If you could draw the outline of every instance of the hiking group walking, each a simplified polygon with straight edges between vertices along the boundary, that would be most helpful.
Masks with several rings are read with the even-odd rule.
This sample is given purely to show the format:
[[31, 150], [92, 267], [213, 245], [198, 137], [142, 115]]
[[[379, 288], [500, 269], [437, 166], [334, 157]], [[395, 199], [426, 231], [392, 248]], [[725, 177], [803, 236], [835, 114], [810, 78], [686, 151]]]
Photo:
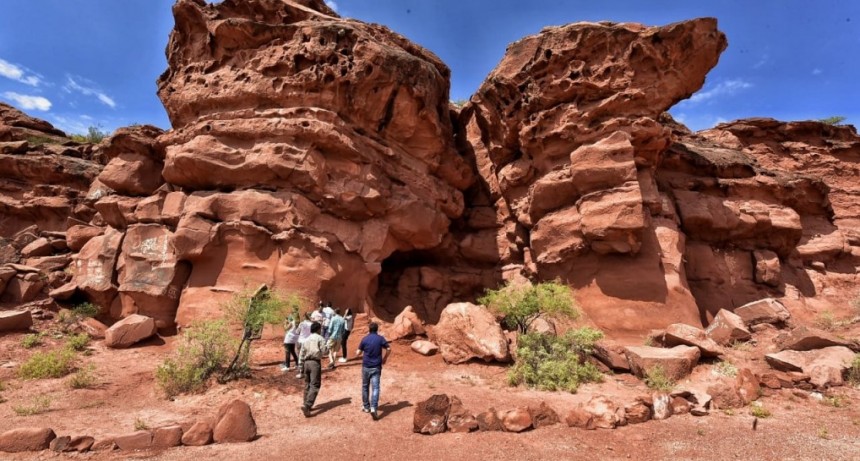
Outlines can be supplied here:
[[[333, 308], [330, 302], [326, 303], [320, 301], [316, 310], [306, 313], [303, 320], [297, 324], [297, 319], [291, 315], [285, 322], [286, 333], [284, 339], [285, 359], [280, 369], [285, 372], [292, 371], [291, 362], [296, 361], [296, 378], [303, 378], [305, 385], [301, 410], [305, 417], [310, 417], [322, 383], [322, 361], [325, 356], [329, 358], [328, 370], [334, 370], [338, 363], [347, 363], [347, 341], [354, 327], [354, 314], [351, 309], [342, 310]], [[369, 413], [374, 420], [378, 420], [378, 407], [382, 367], [391, 352], [389, 343], [378, 331], [379, 325], [370, 321], [369, 332], [360, 342], [355, 354], [362, 359], [362, 411]], [[343, 352], [338, 359], [338, 351]]]

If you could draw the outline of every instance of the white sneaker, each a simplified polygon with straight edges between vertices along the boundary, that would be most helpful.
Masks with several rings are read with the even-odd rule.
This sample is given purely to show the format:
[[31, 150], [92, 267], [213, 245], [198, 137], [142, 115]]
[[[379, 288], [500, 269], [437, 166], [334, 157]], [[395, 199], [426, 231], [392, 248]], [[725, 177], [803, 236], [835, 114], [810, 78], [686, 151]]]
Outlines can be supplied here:
[[342, 358], [337, 359], [339, 360], [337, 361], [341, 363], [346, 363], [347, 361], [347, 359], [342, 357]]
[[290, 371], [288, 370], [291, 368], [284, 366], [286, 365], [280, 365], [280, 368], [282, 372]]
[[294, 376], [297, 378], [302, 378], [302, 373], [298, 373]]

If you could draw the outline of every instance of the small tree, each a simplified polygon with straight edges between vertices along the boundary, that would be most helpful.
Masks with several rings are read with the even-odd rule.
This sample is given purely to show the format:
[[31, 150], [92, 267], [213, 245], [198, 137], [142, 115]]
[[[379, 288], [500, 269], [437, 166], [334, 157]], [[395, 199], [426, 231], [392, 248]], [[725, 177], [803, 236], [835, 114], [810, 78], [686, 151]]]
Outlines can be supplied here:
[[240, 326], [243, 332], [241, 340], [235, 356], [219, 380], [225, 382], [235, 377], [247, 376], [249, 372], [250, 347], [253, 341], [261, 337], [263, 328], [267, 323], [272, 325], [282, 323], [285, 317], [291, 314], [298, 316], [301, 308], [304, 303], [301, 297], [293, 293], [283, 293], [271, 290], [264, 284], [252, 293], [245, 291], [240, 292], [224, 305], [224, 309], [230, 322], [235, 326]]
[[841, 124], [845, 119], [846, 121], [846, 117], [842, 116], [832, 116], [827, 118], [819, 119], [818, 121], [825, 124], [833, 125], [837, 125]]
[[508, 327], [517, 329], [520, 333], [525, 334], [533, 322], [542, 316], [555, 317], [565, 317], [574, 320], [580, 316], [574, 302], [572, 290], [568, 287], [558, 282], [544, 282], [535, 285], [525, 284], [508, 284], [498, 290], [487, 290], [486, 294], [477, 301], [504, 316], [504, 320]]

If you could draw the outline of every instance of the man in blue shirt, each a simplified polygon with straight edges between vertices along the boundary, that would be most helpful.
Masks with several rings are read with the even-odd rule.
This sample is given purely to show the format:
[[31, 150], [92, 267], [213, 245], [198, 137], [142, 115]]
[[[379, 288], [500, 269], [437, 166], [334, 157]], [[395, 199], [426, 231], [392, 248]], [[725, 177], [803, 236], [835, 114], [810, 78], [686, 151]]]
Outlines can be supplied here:
[[[374, 420], [378, 420], [378, 416], [377, 412], [380, 389], [380, 381], [382, 366], [386, 361], [390, 353], [390, 345], [384, 337], [378, 334], [378, 324], [372, 321], [369, 325], [369, 334], [362, 339], [355, 355], [362, 356], [362, 403], [364, 412], [369, 412]], [[373, 391], [368, 396], [371, 386]], [[383, 355], [383, 348], [385, 351]]]

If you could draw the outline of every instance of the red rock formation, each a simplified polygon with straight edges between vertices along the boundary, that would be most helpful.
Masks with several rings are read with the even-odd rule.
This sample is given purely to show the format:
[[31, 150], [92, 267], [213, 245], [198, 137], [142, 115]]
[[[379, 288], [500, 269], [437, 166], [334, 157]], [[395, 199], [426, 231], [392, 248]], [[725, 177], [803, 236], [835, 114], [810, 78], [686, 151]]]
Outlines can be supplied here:
[[662, 112], [699, 89], [727, 43], [712, 19], [701, 19], [652, 29], [633, 24], [584, 23], [546, 29], [511, 45], [501, 63], [487, 78], [461, 116], [474, 151], [477, 167], [498, 207], [507, 211], [499, 239], [509, 238], [516, 249], [503, 256], [503, 262], [524, 265], [524, 270], [544, 279], [560, 278], [579, 290], [580, 301], [595, 322], [606, 330], [638, 330], [664, 326], [677, 320], [698, 324], [698, 308], [686, 282], [683, 264], [685, 237], [679, 228], [671, 199], [657, 189], [654, 175], [662, 155], [672, 142], [672, 132], [657, 121]]
[[167, 132], [146, 125], [121, 129], [96, 146], [73, 143], [54, 127], [0, 104], [0, 300], [16, 305], [50, 293], [66, 303], [86, 299], [99, 305], [105, 322], [136, 314], [152, 317], [161, 331], [221, 315], [219, 304], [245, 287], [264, 283], [391, 320], [409, 304], [420, 321], [436, 324], [448, 304], [473, 300], [480, 292], [510, 278], [559, 279], [577, 289], [577, 298], [590, 320], [609, 334], [632, 334], [677, 323], [704, 327], [718, 314], [764, 298], [778, 298], [791, 312], [838, 305], [854, 294], [860, 262], [859, 137], [853, 127], [759, 119], [736, 121], [694, 134], [663, 112], [699, 89], [727, 43], [713, 19], [699, 19], [656, 28], [633, 24], [585, 23], [549, 28], [512, 44], [503, 59], [462, 111], [448, 104], [449, 70], [436, 56], [381, 26], [340, 18], [319, 0], [227, 0], [213, 5], [201, 0], [179, 0], [167, 53], [169, 68], [158, 80], [159, 92], [174, 128]]
[[185, 0], [175, 4], [176, 27], [168, 45], [169, 70], [159, 79], [159, 93], [175, 129], [159, 139], [167, 147], [162, 177], [188, 194], [176, 231], [177, 257], [192, 263], [189, 287], [178, 301], [181, 323], [217, 310], [217, 299], [248, 284], [267, 283], [274, 287], [301, 291], [310, 298], [323, 297], [341, 306], [371, 309], [382, 262], [394, 252], [433, 248], [447, 235], [450, 222], [463, 214], [463, 189], [472, 183], [472, 173], [454, 149], [452, 126], [448, 112], [449, 70], [437, 57], [383, 27], [340, 18], [320, 2], [227, 1], [214, 5]]

